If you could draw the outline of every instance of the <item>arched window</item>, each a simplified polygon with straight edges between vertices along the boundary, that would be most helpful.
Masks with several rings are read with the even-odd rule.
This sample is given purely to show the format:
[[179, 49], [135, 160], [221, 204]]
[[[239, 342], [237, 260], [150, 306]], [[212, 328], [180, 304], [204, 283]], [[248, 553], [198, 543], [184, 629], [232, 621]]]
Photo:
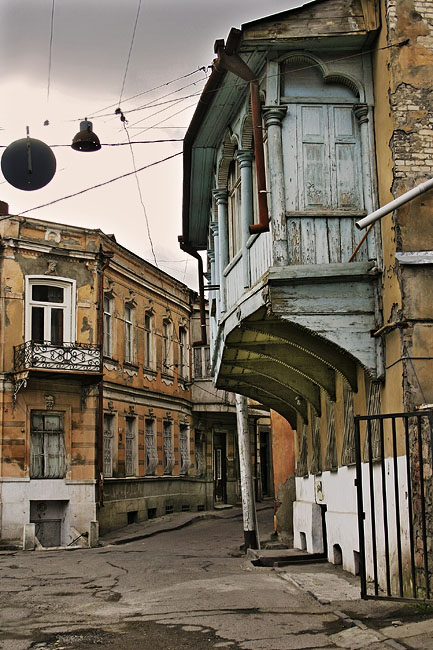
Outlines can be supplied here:
[[352, 109], [359, 100], [354, 84], [346, 84], [334, 78], [331, 83], [326, 82], [318, 65], [306, 61], [292, 60], [281, 65], [281, 104], [289, 104], [287, 114], [283, 124], [283, 140], [288, 211], [311, 212], [362, 212], [364, 208], [362, 185], [360, 178], [362, 173], [359, 128]]

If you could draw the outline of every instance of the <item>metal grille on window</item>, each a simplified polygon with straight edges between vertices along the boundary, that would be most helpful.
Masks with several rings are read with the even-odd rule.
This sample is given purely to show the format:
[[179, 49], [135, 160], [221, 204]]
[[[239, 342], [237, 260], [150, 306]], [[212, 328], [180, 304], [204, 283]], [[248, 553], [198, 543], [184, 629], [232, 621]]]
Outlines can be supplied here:
[[189, 427], [186, 425], [180, 425], [179, 433], [180, 447], [180, 473], [185, 475], [188, 471], [190, 466], [189, 441]]
[[103, 471], [104, 477], [113, 477], [113, 447], [114, 425], [114, 415], [104, 414], [103, 459]]
[[31, 412], [31, 429], [30, 452], [31, 457], [30, 466], [30, 474], [31, 478], [63, 478], [65, 474], [64, 424], [63, 418], [63, 414], [50, 412]]
[[126, 428], [125, 451], [125, 468], [127, 476], [135, 476], [135, 418], [131, 417], [126, 417]]
[[155, 421], [149, 418], [145, 420], [145, 434], [146, 456], [146, 475], [152, 475], [154, 474], [158, 464], [158, 458], [156, 446], [155, 435]]
[[175, 460], [174, 453], [172, 435], [172, 425], [170, 421], [164, 421], [163, 426], [163, 440], [164, 474], [171, 474], [175, 464]]

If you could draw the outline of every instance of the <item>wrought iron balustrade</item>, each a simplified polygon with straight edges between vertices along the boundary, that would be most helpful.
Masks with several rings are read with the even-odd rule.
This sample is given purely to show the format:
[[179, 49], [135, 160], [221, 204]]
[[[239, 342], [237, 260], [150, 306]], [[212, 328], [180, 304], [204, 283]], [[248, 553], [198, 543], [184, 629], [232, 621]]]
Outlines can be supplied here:
[[53, 344], [49, 342], [39, 343], [29, 341], [14, 348], [14, 367], [15, 371], [23, 371], [31, 369], [61, 370], [65, 371], [94, 372], [96, 373], [101, 371], [101, 351], [99, 345], [73, 343]]

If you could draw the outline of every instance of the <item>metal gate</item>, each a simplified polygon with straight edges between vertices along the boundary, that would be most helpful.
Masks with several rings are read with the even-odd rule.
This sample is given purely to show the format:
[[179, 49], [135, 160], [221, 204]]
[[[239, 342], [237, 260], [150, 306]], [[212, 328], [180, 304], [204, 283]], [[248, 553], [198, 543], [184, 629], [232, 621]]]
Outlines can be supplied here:
[[408, 413], [360, 416], [355, 417], [356, 476], [358, 514], [361, 591], [361, 598], [368, 599], [403, 600], [433, 602], [433, 478], [432, 474], [433, 426], [433, 409]]

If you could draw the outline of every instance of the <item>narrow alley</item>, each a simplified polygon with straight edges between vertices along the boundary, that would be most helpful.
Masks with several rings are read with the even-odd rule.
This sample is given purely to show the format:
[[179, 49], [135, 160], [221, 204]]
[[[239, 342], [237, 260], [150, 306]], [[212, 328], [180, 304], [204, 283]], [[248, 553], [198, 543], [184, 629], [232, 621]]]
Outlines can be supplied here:
[[[0, 554], [1, 585], [0, 590], [0, 649], [5, 650], [26, 650], [33, 647], [42, 650], [93, 650], [99, 647], [113, 649], [175, 650], [223, 648], [253, 650], [276, 650], [326, 648], [368, 648], [372, 650], [395, 648], [433, 648], [433, 620], [430, 613], [406, 604], [379, 603], [359, 600], [359, 579], [330, 564], [266, 568], [254, 566], [239, 548], [242, 541], [242, 516], [239, 508], [219, 512], [177, 515], [122, 529], [103, 541], [105, 545], [95, 549], [33, 551], [5, 551]], [[272, 529], [272, 509], [269, 502], [258, 513], [262, 540], [267, 540]]]

